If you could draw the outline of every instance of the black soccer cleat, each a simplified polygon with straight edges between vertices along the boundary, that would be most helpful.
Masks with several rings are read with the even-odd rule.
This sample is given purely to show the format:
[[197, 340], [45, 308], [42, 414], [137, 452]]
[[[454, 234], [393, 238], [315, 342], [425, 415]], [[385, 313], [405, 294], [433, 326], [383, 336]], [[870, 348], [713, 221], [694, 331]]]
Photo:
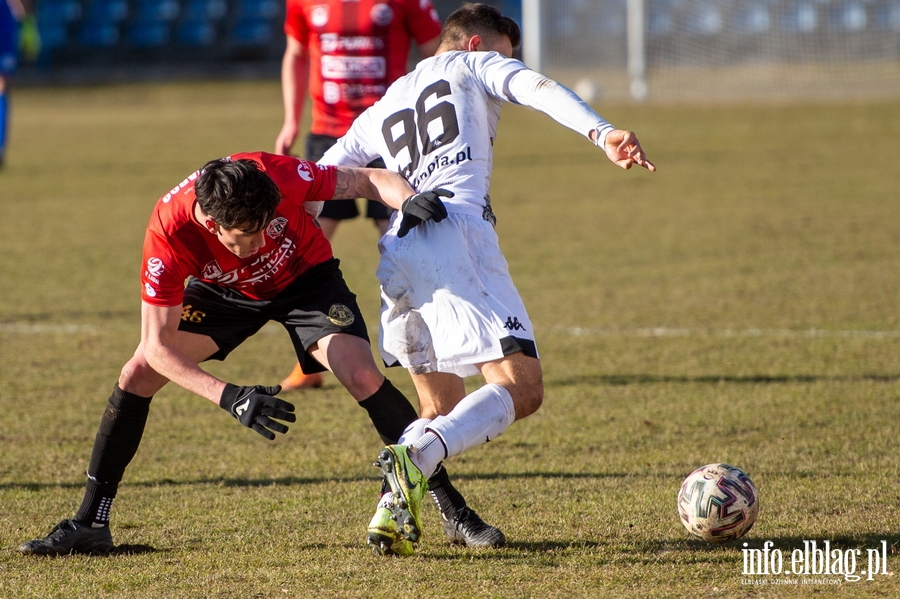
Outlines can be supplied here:
[[73, 520], [64, 520], [57, 524], [47, 537], [26, 542], [19, 546], [18, 550], [25, 555], [59, 556], [75, 553], [98, 554], [105, 554], [110, 552], [114, 546], [110, 530], [108, 525], [99, 528], [77, 523]]
[[444, 531], [451, 543], [464, 545], [474, 548], [486, 547], [493, 548], [506, 546], [506, 538], [502, 531], [485, 523], [476, 512], [468, 507], [464, 507], [449, 519], [442, 517]]

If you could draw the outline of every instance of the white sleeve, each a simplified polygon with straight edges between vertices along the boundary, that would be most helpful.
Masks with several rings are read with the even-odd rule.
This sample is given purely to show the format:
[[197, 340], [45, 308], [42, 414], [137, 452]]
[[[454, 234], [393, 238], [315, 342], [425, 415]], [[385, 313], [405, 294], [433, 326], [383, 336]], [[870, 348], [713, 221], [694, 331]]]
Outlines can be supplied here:
[[588, 104], [565, 86], [547, 77], [529, 69], [515, 71], [505, 84], [509, 95], [509, 101], [536, 109], [546, 114], [561, 124], [589, 138], [591, 131], [597, 130], [596, 145], [603, 147], [607, 134], [615, 128], [594, 111]]
[[365, 121], [365, 112], [354, 121], [349, 131], [334, 144], [323, 156], [317, 164], [343, 166], [364, 167], [381, 156], [369, 145], [361, 134], [366, 129], [359, 124]]

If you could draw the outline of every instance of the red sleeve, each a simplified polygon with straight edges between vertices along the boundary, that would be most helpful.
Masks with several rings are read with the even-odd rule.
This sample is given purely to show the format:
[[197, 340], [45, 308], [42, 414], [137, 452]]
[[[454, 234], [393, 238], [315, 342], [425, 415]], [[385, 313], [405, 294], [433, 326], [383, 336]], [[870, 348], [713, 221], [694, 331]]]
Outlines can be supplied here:
[[406, 16], [406, 27], [412, 38], [420, 45], [433, 39], [440, 35], [441, 31], [441, 25], [438, 13], [435, 9], [430, 0], [405, 0], [406, 8], [405, 12]]
[[164, 237], [151, 226], [146, 233], [143, 249], [141, 283], [142, 283], [141, 296], [143, 301], [156, 306], [175, 306], [182, 304], [184, 293], [184, 283], [189, 274], [185, 266], [177, 257], [178, 253], [168, 242]]
[[286, 35], [299, 41], [302, 45], [306, 46], [308, 42], [309, 29], [303, 9], [303, 3], [299, 0], [287, 0], [284, 30]]

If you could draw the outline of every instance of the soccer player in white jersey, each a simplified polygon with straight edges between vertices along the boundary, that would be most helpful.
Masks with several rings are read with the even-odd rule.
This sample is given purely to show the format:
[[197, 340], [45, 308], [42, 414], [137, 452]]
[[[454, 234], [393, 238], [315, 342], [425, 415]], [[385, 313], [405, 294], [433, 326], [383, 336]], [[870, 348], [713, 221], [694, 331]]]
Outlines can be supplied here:
[[[531, 320], [511, 279], [493, 227], [495, 220], [488, 195], [492, 168], [492, 146], [503, 101], [534, 107], [598, 145], [612, 162], [626, 169], [636, 164], [654, 172], [634, 132], [615, 129], [568, 89], [509, 57], [520, 42], [519, 26], [492, 6], [468, 3], [446, 19], [436, 56], [423, 60], [413, 72], [394, 82], [381, 100], [364, 112], [320, 162], [327, 164], [364, 165], [381, 155], [389, 169], [399, 171], [418, 190], [444, 190], [441, 194], [420, 194], [418, 205], [405, 205], [380, 243], [382, 258], [377, 272], [382, 291], [380, 347], [386, 364], [403, 366], [410, 372], [420, 400], [420, 419], [409, 426], [398, 444], [383, 448], [377, 461], [392, 490], [383, 496], [368, 531], [369, 543], [380, 553], [409, 554], [422, 533], [420, 510], [428, 478], [443, 460], [500, 436], [511, 423], [537, 411], [543, 400], [542, 373]], [[467, 395], [463, 378], [481, 372], [487, 384]]]

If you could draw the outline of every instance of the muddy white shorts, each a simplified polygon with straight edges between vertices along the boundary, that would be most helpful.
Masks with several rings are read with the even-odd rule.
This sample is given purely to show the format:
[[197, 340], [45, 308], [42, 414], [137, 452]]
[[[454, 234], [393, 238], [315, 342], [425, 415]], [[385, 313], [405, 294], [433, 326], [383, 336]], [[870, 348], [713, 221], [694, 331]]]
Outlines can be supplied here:
[[483, 219], [479, 208], [478, 215], [453, 212], [439, 223], [429, 222], [414, 228], [402, 239], [395, 236], [401, 218], [395, 218], [389, 233], [382, 238], [379, 246], [382, 256], [377, 272], [382, 292], [381, 325], [379, 339], [382, 358], [388, 366], [401, 365], [415, 374], [443, 372], [469, 376], [480, 373], [475, 366], [520, 351], [532, 357], [538, 357], [532, 324], [508, 271], [508, 265], [500, 250], [497, 236], [491, 224]]

